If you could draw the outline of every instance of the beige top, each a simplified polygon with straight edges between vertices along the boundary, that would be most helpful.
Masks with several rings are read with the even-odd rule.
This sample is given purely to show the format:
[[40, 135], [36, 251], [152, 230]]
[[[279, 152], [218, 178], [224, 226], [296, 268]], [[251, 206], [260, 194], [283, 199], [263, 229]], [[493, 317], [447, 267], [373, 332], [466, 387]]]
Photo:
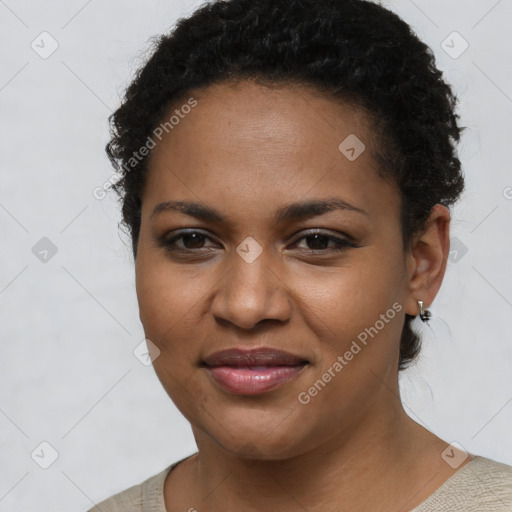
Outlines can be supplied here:
[[[477, 456], [458, 470], [424, 501], [410, 512], [443, 512], [512, 512], [512, 467], [481, 456]], [[182, 459], [141, 483], [114, 495], [92, 508], [87, 512], [168, 512], [165, 507], [163, 489], [165, 479], [167, 475], [174, 467], [185, 459]]]

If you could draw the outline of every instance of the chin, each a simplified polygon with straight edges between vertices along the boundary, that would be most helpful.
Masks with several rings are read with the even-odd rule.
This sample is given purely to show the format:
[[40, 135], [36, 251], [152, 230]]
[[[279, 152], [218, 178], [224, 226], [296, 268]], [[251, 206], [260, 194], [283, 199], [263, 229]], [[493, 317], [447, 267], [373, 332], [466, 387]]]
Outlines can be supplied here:
[[[264, 413], [260, 410], [255, 412], [259, 417], [259, 421], [253, 421], [254, 415], [239, 417], [237, 422], [234, 415], [223, 415], [223, 424], [212, 422], [210, 417], [205, 425], [201, 425], [199, 429], [224, 450], [241, 459], [268, 461], [286, 460], [300, 455], [317, 445], [319, 438], [317, 434], [318, 430], [314, 425], [308, 426], [304, 419], [293, 418], [293, 414], [288, 416], [280, 414]], [[296, 426], [301, 424], [301, 430]]]
[[300, 454], [298, 446], [302, 446], [300, 442], [294, 443], [288, 440], [288, 444], [270, 442], [268, 439], [249, 438], [245, 437], [235, 441], [231, 440], [226, 444], [220, 444], [220, 446], [228, 451], [233, 455], [241, 459], [249, 461], [277, 461], [289, 459]]

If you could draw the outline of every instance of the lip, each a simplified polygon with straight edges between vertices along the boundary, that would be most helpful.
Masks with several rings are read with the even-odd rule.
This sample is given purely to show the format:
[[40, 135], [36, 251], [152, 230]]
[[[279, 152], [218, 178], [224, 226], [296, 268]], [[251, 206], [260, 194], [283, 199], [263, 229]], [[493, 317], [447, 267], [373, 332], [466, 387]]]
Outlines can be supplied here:
[[236, 348], [219, 351], [206, 357], [203, 361], [203, 365], [213, 379], [221, 388], [234, 394], [249, 395], [255, 395], [267, 392], [275, 389], [296, 376], [310, 363], [302, 357], [284, 351], [267, 348], [261, 348], [249, 350]]

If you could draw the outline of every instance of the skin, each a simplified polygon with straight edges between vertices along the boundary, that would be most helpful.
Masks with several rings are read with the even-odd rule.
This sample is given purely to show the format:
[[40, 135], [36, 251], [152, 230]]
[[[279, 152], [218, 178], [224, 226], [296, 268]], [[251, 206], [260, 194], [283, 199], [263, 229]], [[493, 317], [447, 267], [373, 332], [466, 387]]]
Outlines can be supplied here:
[[[447, 444], [412, 420], [401, 407], [398, 384], [399, 341], [405, 313], [418, 315], [417, 299], [430, 306], [442, 282], [449, 248], [449, 210], [435, 206], [424, 229], [404, 251], [399, 213], [401, 199], [395, 184], [377, 175], [371, 123], [360, 109], [329, 99], [304, 86], [267, 87], [250, 81], [216, 84], [190, 93], [199, 103], [152, 151], [142, 203], [142, 214], [136, 266], [136, 286], [141, 320], [146, 335], [161, 351], [153, 363], [156, 374], [174, 403], [190, 422], [199, 452], [179, 465], [165, 479], [164, 493], [167, 510], [228, 511], [410, 510], [426, 498], [456, 471], [440, 457]], [[271, 347], [297, 354], [310, 362], [300, 374], [271, 392], [255, 396], [239, 396], [220, 389], [200, 363], [202, 358], [219, 350], [235, 347]], [[397, 302], [402, 308], [307, 405], [300, 404], [298, 394], [308, 390], [350, 347], [359, 334], [374, 324]], [[302, 219], [275, 223], [274, 211], [293, 202], [336, 197], [363, 211], [336, 210]], [[151, 216], [156, 204], [167, 201], [191, 201], [215, 209], [225, 221], [202, 220], [171, 209]], [[348, 160], [337, 147], [349, 134], [355, 134], [367, 147], [355, 161]], [[180, 238], [175, 245], [182, 251], [169, 251], [160, 241], [181, 229], [198, 229], [204, 238]], [[250, 235], [263, 250], [257, 259], [249, 264], [235, 250]], [[322, 235], [356, 241], [335, 253], [336, 240], [312, 238], [311, 230], [320, 230]]]

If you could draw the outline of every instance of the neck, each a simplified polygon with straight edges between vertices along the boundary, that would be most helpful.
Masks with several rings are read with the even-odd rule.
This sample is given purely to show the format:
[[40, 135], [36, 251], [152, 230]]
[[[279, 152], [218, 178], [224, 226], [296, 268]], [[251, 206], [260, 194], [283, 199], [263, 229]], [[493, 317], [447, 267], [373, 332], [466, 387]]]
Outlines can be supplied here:
[[194, 431], [199, 450], [195, 463], [194, 472], [193, 495], [204, 497], [196, 503], [197, 510], [242, 510], [246, 511], [277, 510], [284, 512], [300, 510], [336, 510], [341, 502], [345, 510], [370, 510], [383, 509], [407, 511], [417, 496], [425, 497], [421, 492], [429, 478], [419, 481], [421, 472], [425, 467], [426, 461], [434, 467], [433, 453], [442, 452], [443, 442], [408, 417], [398, 401], [399, 406], [390, 409], [389, 403], [361, 422], [350, 432], [344, 430], [313, 449], [284, 460], [265, 460], [243, 459], [221, 448], [203, 433]]

